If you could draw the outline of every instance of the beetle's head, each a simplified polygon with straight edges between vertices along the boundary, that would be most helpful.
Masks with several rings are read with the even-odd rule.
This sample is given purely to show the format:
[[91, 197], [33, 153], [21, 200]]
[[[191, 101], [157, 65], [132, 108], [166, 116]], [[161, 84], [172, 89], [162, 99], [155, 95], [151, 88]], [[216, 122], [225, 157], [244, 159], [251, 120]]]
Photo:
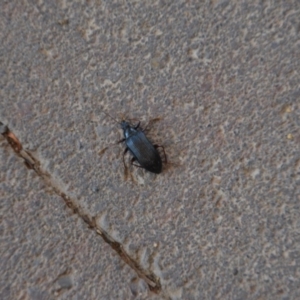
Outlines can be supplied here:
[[130, 126], [130, 125], [127, 121], [123, 120], [122, 120], [120, 124], [121, 124], [122, 129], [125, 130], [131, 127]]

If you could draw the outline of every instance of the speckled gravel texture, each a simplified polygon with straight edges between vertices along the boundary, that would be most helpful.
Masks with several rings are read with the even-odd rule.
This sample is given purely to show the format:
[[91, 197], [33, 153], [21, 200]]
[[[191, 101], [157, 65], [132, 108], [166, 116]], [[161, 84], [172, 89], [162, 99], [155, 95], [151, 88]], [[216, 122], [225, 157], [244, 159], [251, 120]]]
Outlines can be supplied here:
[[[0, 299], [300, 299], [300, 1], [41, 1], [0, 1], [0, 119], [20, 140], [24, 148], [39, 161], [41, 169], [48, 173], [65, 193], [91, 217], [95, 217], [97, 225], [122, 245], [124, 249], [143, 269], [157, 275], [162, 287], [158, 294], [153, 293], [133, 269], [127, 265], [105, 241], [86, 226], [33, 170], [28, 170], [4, 138], [0, 139], [1, 166], [0, 179]], [[102, 111], [121, 121], [124, 117], [135, 123], [139, 120], [144, 128], [153, 118], [161, 118], [146, 132], [150, 140], [165, 147], [169, 162], [159, 176], [131, 166], [129, 175], [125, 178], [122, 157], [124, 145], [111, 146], [102, 154], [101, 149], [122, 139], [121, 127]], [[129, 153], [125, 162], [130, 165]]]

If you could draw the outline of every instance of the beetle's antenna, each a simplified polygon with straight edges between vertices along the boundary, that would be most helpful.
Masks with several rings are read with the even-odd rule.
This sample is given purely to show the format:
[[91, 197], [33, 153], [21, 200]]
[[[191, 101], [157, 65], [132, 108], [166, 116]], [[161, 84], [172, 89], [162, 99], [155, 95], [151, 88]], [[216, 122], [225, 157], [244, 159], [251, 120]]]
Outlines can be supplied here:
[[109, 114], [102, 110], [100, 111], [109, 117], [117, 123], [120, 124], [120, 122], [119, 122]]

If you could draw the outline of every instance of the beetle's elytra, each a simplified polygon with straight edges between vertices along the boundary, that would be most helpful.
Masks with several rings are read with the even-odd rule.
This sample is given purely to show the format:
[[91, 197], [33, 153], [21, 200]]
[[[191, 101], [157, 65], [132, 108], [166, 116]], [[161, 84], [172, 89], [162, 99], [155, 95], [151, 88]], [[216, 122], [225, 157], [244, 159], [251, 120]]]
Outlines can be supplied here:
[[[162, 147], [164, 152], [163, 147], [158, 145], [154, 145], [150, 142], [141, 128], [139, 127], [140, 123], [135, 126], [131, 126], [127, 121], [122, 121], [121, 124], [122, 130], [123, 128], [124, 138], [123, 140], [126, 144], [126, 148], [123, 155], [123, 161], [125, 165], [124, 156], [128, 150], [129, 150], [133, 157], [131, 161], [132, 163], [136, 160], [140, 166], [150, 172], [158, 174], [162, 172], [162, 161], [158, 151], [157, 150], [158, 147]], [[164, 151], [165, 160], [167, 159]]]

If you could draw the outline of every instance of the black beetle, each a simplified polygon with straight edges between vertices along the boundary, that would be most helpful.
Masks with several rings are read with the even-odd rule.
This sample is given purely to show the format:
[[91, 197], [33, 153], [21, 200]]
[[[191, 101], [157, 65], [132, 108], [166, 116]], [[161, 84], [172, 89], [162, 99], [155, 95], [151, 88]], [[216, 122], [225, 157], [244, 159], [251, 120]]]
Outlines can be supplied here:
[[166, 162], [166, 155], [163, 146], [153, 145], [147, 138], [145, 134], [141, 128], [140, 130], [140, 121], [136, 126], [132, 127], [127, 121], [122, 121], [121, 124], [122, 130], [123, 128], [124, 138], [123, 140], [126, 144], [126, 148], [123, 155], [123, 161], [125, 165], [124, 156], [128, 150], [130, 151], [133, 156], [131, 163], [133, 163], [136, 159], [140, 166], [138, 166], [143, 168], [150, 172], [158, 174], [162, 172], [162, 161], [157, 149], [159, 147], [163, 148], [165, 159]]
[[[157, 148], [162, 147], [164, 154], [165, 162], [167, 162], [166, 154], [163, 146], [157, 145], [152, 144], [145, 135], [144, 130], [140, 126], [140, 121], [136, 126], [132, 126], [129, 122], [123, 120], [120, 124], [123, 130], [124, 138], [118, 142], [126, 142], [126, 148], [123, 154], [123, 162], [126, 170], [126, 166], [124, 157], [128, 150], [134, 156], [131, 160], [131, 164], [145, 169], [150, 172], [158, 174], [162, 172], [162, 160], [158, 151], [157, 152]], [[113, 117], [103, 111], [103, 112], [116, 121]], [[133, 164], [134, 161], [138, 161], [139, 165]]]

